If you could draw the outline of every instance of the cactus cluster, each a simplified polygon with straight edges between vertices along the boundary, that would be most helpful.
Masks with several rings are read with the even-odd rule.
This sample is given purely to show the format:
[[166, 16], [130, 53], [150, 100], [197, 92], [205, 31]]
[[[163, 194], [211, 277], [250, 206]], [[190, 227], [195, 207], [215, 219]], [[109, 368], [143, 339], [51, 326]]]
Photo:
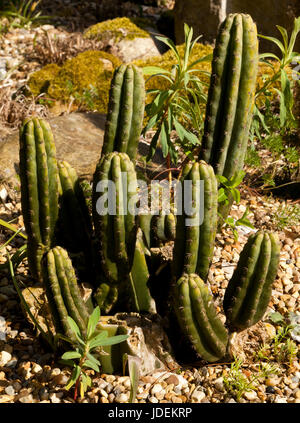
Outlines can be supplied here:
[[134, 163], [143, 120], [145, 95], [144, 82], [140, 69], [132, 65], [122, 65], [115, 71], [111, 87], [108, 113], [102, 152], [93, 177], [93, 189], [90, 201], [86, 201], [84, 188], [75, 171], [67, 162], [56, 162], [54, 141], [49, 124], [42, 119], [32, 118], [25, 121], [20, 132], [20, 164], [22, 208], [28, 239], [29, 266], [33, 276], [44, 285], [56, 330], [72, 338], [66, 316], [72, 316], [84, 335], [90, 311], [81, 296], [75, 272], [76, 262], [71, 255], [83, 254], [85, 265], [91, 272], [94, 283], [92, 300], [101, 307], [102, 314], [121, 310], [156, 313], [156, 304], [149, 286], [152, 252], [167, 243], [174, 246], [168, 281], [169, 301], [183, 335], [190, 341], [198, 356], [209, 362], [217, 361], [226, 355], [229, 333], [233, 330], [242, 330], [256, 323], [265, 313], [271, 294], [271, 287], [276, 275], [279, 256], [279, 241], [273, 233], [259, 231], [251, 236], [241, 254], [239, 262], [226, 290], [223, 304], [226, 317], [226, 326], [222, 323], [209, 290], [208, 275], [213, 254], [218, 221], [218, 190], [217, 173], [230, 177], [242, 167], [251, 116], [257, 64], [257, 40], [255, 26], [248, 15], [234, 14], [227, 17], [220, 29], [214, 53], [213, 72], [209, 94], [201, 159], [183, 167], [179, 181], [182, 194], [180, 202], [172, 206], [173, 213], [165, 214], [163, 210], [157, 215], [145, 214], [137, 217], [135, 211], [138, 204], [138, 183]]

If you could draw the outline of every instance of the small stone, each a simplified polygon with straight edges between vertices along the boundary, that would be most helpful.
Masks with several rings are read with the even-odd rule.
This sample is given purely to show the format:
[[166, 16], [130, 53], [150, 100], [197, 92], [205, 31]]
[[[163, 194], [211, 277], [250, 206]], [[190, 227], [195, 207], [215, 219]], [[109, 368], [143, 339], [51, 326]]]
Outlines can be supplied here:
[[53, 377], [53, 381], [56, 385], [60, 385], [63, 386], [67, 384], [69, 380], [69, 377], [66, 375], [62, 373], [61, 373], [58, 375], [54, 378]]
[[275, 386], [279, 384], [280, 380], [278, 377], [269, 377], [271, 378], [267, 378], [265, 382], [265, 385], [268, 386]]
[[15, 391], [12, 385], [10, 385], [5, 388], [5, 393], [8, 395], [13, 396], [15, 395]]
[[165, 381], [168, 385], [173, 384], [175, 386], [177, 386], [179, 383], [179, 381], [176, 375], [173, 375], [169, 376], [169, 377], [165, 379]]
[[10, 361], [12, 357], [10, 353], [6, 351], [1, 351], [0, 354], [0, 367], [6, 366], [6, 364]]
[[248, 391], [250, 392], [245, 392], [244, 394], [244, 398], [250, 401], [252, 401], [256, 399], [257, 399], [257, 393], [254, 391]]
[[106, 377], [105, 378], [108, 383], [113, 383], [111, 382], [115, 381], [115, 376], [113, 375], [106, 375]]
[[30, 395], [22, 396], [23, 397], [19, 398], [19, 402], [24, 403], [32, 403], [34, 402], [32, 394], [28, 394]]
[[118, 395], [115, 400], [116, 400], [116, 402], [120, 403], [124, 403], [128, 402], [128, 398], [127, 394], [122, 393]]
[[159, 402], [157, 398], [155, 397], [150, 397], [149, 400], [149, 402], [154, 403], [158, 403]]
[[100, 389], [99, 393], [101, 394], [99, 395], [106, 397], [104, 398], [108, 398], [108, 394], [104, 389]]
[[183, 402], [181, 398], [178, 396], [173, 395], [171, 398], [171, 401], [174, 403], [181, 403]]
[[112, 393], [111, 392], [108, 396], [108, 399], [110, 403], [113, 403], [115, 399], [115, 395]]
[[16, 380], [13, 384], [13, 389], [14, 387], [15, 392], [19, 392], [22, 387], [21, 383], [17, 381]]
[[275, 392], [275, 388], [272, 386], [267, 386], [266, 391], [267, 394], [274, 394]]
[[7, 403], [12, 401], [13, 399], [14, 401], [14, 396], [4, 395], [0, 395], [0, 403]]
[[34, 363], [31, 370], [33, 374], [40, 374], [43, 372], [43, 368], [39, 365], [40, 364]]
[[300, 389], [298, 389], [294, 394], [294, 395], [296, 399], [300, 399]]
[[191, 398], [194, 402], [199, 403], [206, 397], [205, 393], [201, 390], [198, 389], [194, 391], [191, 397]]
[[61, 398], [56, 394], [58, 393], [51, 393], [49, 396], [50, 401], [53, 403], [59, 403], [61, 402]]
[[100, 400], [101, 403], [109, 403], [109, 400], [105, 397], [101, 397]]
[[50, 374], [50, 378], [53, 379], [61, 373], [61, 370], [59, 368], [56, 368], [52, 369], [52, 370]]
[[48, 400], [49, 398], [49, 393], [47, 388], [46, 387], [42, 387], [44, 388], [41, 388], [39, 392], [39, 396], [41, 400]]
[[215, 388], [219, 391], [223, 391], [224, 390], [223, 377], [220, 377], [214, 381]]
[[287, 398], [278, 396], [276, 396], [274, 402], [277, 403], [287, 403]]
[[162, 390], [162, 386], [159, 384], [155, 384], [151, 390], [151, 394], [154, 395], [157, 393], [158, 393]]

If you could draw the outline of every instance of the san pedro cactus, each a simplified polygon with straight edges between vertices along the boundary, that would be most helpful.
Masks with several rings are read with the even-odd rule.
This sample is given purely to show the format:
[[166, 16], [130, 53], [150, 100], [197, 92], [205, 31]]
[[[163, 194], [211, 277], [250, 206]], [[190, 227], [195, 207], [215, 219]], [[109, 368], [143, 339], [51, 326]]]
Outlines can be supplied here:
[[53, 246], [55, 234], [55, 228], [58, 216], [58, 191], [59, 181], [55, 146], [52, 132], [49, 124], [42, 119], [32, 118], [24, 121], [20, 130], [20, 164], [21, 198], [22, 212], [26, 231], [28, 236], [28, 242], [27, 247], [29, 266], [31, 272], [34, 278], [41, 281], [41, 258], [45, 250]]
[[[133, 163], [126, 153], [113, 152], [102, 156], [94, 174], [93, 193], [93, 217], [96, 235], [99, 247], [99, 255], [101, 259], [101, 268], [108, 281], [107, 286], [103, 285], [99, 288], [97, 296], [98, 304], [103, 304], [107, 310], [114, 304], [109, 299], [115, 300], [116, 294], [113, 290], [113, 286], [117, 287], [119, 299], [128, 307], [128, 301], [135, 311], [150, 311], [153, 307], [147, 283], [149, 276], [148, 270], [141, 241], [137, 238], [137, 221], [134, 208], [138, 201], [137, 190], [137, 181]], [[112, 213], [109, 209], [109, 201], [115, 199], [115, 209]], [[113, 183], [113, 188], [109, 192], [109, 183]], [[106, 298], [109, 293], [108, 304]]]
[[[94, 175], [93, 186], [93, 219], [95, 227], [96, 236], [99, 242], [99, 251], [103, 272], [108, 279], [115, 283], [120, 282], [124, 276], [129, 273], [132, 266], [136, 239], [137, 226], [136, 221], [136, 217], [133, 213], [129, 213], [125, 205], [134, 202], [134, 196], [137, 196], [137, 184], [136, 175], [133, 164], [126, 153], [113, 152], [103, 156], [98, 164]], [[112, 204], [115, 200], [115, 210], [110, 212], [109, 207], [111, 198]]]
[[277, 235], [272, 233], [258, 231], [249, 238], [242, 252], [236, 269], [229, 283], [225, 293], [223, 305], [227, 320], [227, 325], [234, 330], [243, 330], [257, 323], [263, 316], [270, 300], [272, 289], [272, 285], [276, 276], [279, 260], [280, 247]]
[[79, 327], [82, 334], [86, 334], [87, 325], [89, 314], [86, 306], [81, 296], [72, 264], [67, 252], [61, 247], [54, 247], [45, 254], [42, 261], [43, 271], [43, 282], [48, 300], [54, 324], [56, 331], [67, 336], [74, 341], [74, 335], [70, 328], [67, 320], [67, 316], [72, 317]]
[[115, 151], [127, 153], [130, 159], [134, 161], [136, 157], [138, 144], [143, 124], [145, 101], [145, 91], [144, 80], [142, 72], [139, 68], [134, 65], [122, 65], [116, 69], [112, 80], [110, 92], [107, 118], [103, 145], [102, 154], [106, 154]]
[[59, 161], [58, 163], [61, 193], [59, 199], [60, 206], [57, 236], [57, 241], [71, 253], [83, 253], [84, 257], [85, 267], [91, 271], [93, 266], [92, 233], [93, 234], [92, 224], [87, 204], [85, 200], [84, 193], [79, 179], [75, 170], [65, 161]]
[[[217, 181], [212, 167], [203, 161], [192, 164], [190, 163], [183, 168], [181, 180], [182, 190], [182, 213], [177, 216], [176, 232], [176, 236], [173, 255], [173, 275], [176, 280], [184, 273], [190, 274], [195, 273], [199, 275], [203, 280], [206, 280], [214, 248], [214, 243], [217, 227], [217, 222], [218, 192]], [[200, 180], [203, 180], [203, 220], [201, 224], [199, 215], [201, 198], [200, 195]], [[194, 208], [188, 215], [185, 209], [188, 203]], [[194, 222], [187, 222], [187, 219], [194, 220]], [[196, 222], [199, 218], [199, 223]]]
[[216, 174], [222, 175], [229, 179], [237, 172], [243, 168], [252, 116], [258, 66], [258, 43], [256, 26], [249, 15], [241, 14], [229, 14], [220, 27], [215, 45], [212, 66], [212, 74], [208, 96], [204, 129], [200, 158], [212, 165]]
[[218, 316], [210, 294], [208, 288], [199, 276], [193, 273], [191, 274], [183, 274], [174, 285], [173, 290], [173, 303], [175, 312], [180, 326], [183, 332], [191, 342], [196, 352], [200, 357], [209, 362], [215, 362], [222, 358], [225, 354], [228, 341], [228, 334], [222, 322]]

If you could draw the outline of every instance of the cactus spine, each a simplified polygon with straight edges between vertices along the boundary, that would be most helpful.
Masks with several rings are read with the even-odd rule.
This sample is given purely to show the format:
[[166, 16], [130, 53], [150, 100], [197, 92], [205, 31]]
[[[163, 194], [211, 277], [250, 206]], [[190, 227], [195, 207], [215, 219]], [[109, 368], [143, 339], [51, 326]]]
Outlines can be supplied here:
[[122, 65], [115, 70], [111, 85], [107, 118], [103, 145], [102, 154], [106, 154], [115, 151], [127, 153], [130, 159], [134, 161], [136, 157], [139, 138], [142, 129], [145, 103], [145, 90], [143, 74], [139, 68], [134, 65]]
[[271, 297], [272, 285], [276, 276], [279, 260], [280, 247], [277, 235], [267, 232], [259, 231], [255, 234], [250, 236], [242, 252], [236, 269], [229, 283], [225, 293], [223, 305], [229, 327], [236, 330], [243, 330], [258, 322], [263, 316], [266, 310]]
[[[180, 277], [182, 273], [196, 273], [204, 280], [206, 280], [210, 262], [212, 258], [217, 227], [217, 217], [218, 195], [217, 180], [211, 166], [202, 161], [198, 163], [188, 164], [184, 167], [181, 178], [182, 196], [182, 213], [177, 216], [176, 235], [173, 257], [173, 275], [176, 280]], [[190, 222], [191, 226], [187, 225], [187, 219], [199, 219], [200, 201], [199, 193], [200, 189], [200, 180], [203, 180], [204, 195], [203, 220], [201, 224], [197, 220]], [[187, 214], [185, 208], [187, 204], [191, 204], [194, 209], [189, 217]], [[187, 184], [188, 180], [191, 184]]]
[[32, 274], [37, 280], [41, 280], [41, 257], [45, 250], [53, 247], [55, 228], [58, 216], [58, 186], [59, 182], [56, 155], [56, 151], [52, 132], [49, 124], [42, 119], [33, 118], [31, 119], [26, 119], [20, 129], [20, 168], [21, 190], [21, 202], [25, 228], [28, 236], [27, 248], [29, 265]]
[[173, 299], [175, 312], [181, 328], [191, 342], [198, 355], [205, 360], [211, 362], [217, 361], [225, 355], [228, 338], [227, 332], [223, 324], [217, 315], [216, 310], [212, 302], [212, 298], [207, 287], [198, 275], [194, 274], [183, 274], [176, 283], [173, 289]]
[[86, 331], [89, 314], [80, 293], [75, 274], [71, 261], [66, 250], [61, 247], [55, 247], [47, 252], [43, 258], [43, 280], [56, 331], [66, 335], [74, 341], [74, 335], [71, 330], [67, 321], [67, 316], [71, 316], [75, 320], [83, 335]]
[[246, 152], [249, 132], [252, 116], [258, 66], [258, 43], [256, 26], [249, 15], [241, 14], [229, 14], [220, 27], [217, 38], [212, 65], [212, 74], [208, 97], [203, 137], [200, 158], [212, 165], [216, 174], [222, 175], [229, 179], [237, 172], [242, 169]]

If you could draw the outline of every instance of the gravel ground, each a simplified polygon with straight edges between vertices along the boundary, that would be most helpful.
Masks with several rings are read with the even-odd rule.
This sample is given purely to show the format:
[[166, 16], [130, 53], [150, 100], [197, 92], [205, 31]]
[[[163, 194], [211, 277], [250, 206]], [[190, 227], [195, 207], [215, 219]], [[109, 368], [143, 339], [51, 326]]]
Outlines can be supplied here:
[[[36, 337], [32, 328], [25, 320], [19, 304], [19, 300], [7, 273], [0, 278], [0, 402], [19, 402], [23, 403], [40, 402], [74, 402], [70, 393], [64, 389], [71, 369], [58, 365], [58, 358], [46, 351]], [[145, 403], [167, 403], [208, 402], [212, 403], [237, 402], [237, 398], [223, 381], [230, 376], [230, 363], [222, 363], [207, 365], [202, 362], [196, 365], [180, 367], [176, 372], [159, 372], [140, 378], [136, 402]], [[289, 227], [279, 233], [282, 246], [280, 264], [277, 278], [274, 284], [271, 301], [266, 315], [271, 311], [279, 311], [284, 317], [291, 311], [300, 314], [300, 244], [299, 227]], [[289, 361], [270, 360], [270, 364], [276, 364], [277, 372], [261, 379], [251, 390], [244, 392], [238, 402], [300, 403], [300, 365], [299, 352]], [[225, 289], [248, 235], [242, 227], [237, 242], [229, 230], [224, 230], [217, 237], [214, 258], [209, 278], [215, 301], [221, 312], [221, 305]], [[100, 375], [90, 371], [94, 386], [88, 391], [84, 400], [78, 399], [78, 402], [120, 403], [128, 401], [130, 386], [129, 376]], [[281, 200], [271, 202], [265, 198], [253, 196], [243, 191], [240, 205], [233, 208], [232, 215], [242, 216], [247, 203], [253, 211], [249, 218], [256, 227], [274, 229], [271, 216], [275, 214]], [[266, 338], [261, 334], [267, 332], [270, 340], [276, 334], [276, 325], [264, 321], [259, 323], [248, 331], [250, 333], [245, 350], [246, 356], [240, 371], [250, 380], [258, 371], [258, 361], [253, 357]], [[18, 195], [10, 191], [9, 195], [0, 208], [0, 218], [9, 221], [13, 219], [18, 228], [23, 225]], [[0, 263], [5, 262], [7, 252], [12, 254], [22, 243], [21, 238], [15, 238], [11, 244], [0, 251]], [[26, 263], [18, 268], [18, 280], [25, 284], [30, 283]], [[1, 243], [9, 238], [9, 231], [1, 229]], [[4, 192], [6, 188], [2, 188], [2, 197]]]

